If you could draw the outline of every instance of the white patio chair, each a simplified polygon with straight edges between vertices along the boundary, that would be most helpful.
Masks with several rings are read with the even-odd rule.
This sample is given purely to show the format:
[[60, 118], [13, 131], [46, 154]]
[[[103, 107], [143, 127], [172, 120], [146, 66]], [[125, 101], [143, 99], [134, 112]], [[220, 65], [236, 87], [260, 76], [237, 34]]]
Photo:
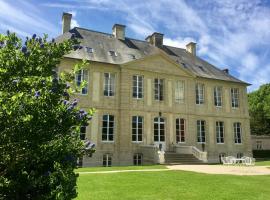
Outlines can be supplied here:
[[236, 164], [236, 158], [233, 156], [229, 156], [227, 157], [229, 164], [232, 164], [230, 165]]
[[245, 164], [248, 166], [254, 166], [255, 164], [255, 158], [247, 157], [245, 159]]

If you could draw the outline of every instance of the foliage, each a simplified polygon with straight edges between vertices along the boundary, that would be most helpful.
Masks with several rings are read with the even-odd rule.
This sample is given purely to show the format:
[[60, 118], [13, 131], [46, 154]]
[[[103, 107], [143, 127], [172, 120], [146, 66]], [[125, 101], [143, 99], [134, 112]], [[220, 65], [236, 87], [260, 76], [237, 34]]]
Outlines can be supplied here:
[[13, 33], [8, 33], [5, 35], [0, 34], [0, 199], [71, 199], [76, 197], [76, 183], [77, 175], [73, 172], [76, 167], [77, 158], [81, 157], [85, 153], [91, 156], [94, 150], [94, 145], [87, 141], [85, 145], [80, 139], [80, 127], [87, 124], [93, 113], [93, 109], [86, 112], [77, 107], [78, 101], [71, 96], [75, 89], [67, 83], [73, 84], [75, 70], [80, 70], [86, 63], [76, 65], [76, 69], [69, 73], [63, 73], [58, 77], [55, 69], [60, 63], [63, 56], [71, 51], [80, 48], [79, 44], [74, 35], [69, 39], [61, 43], [57, 43], [53, 40], [49, 42], [46, 35], [42, 38], [38, 37], [34, 34], [31, 38], [26, 38], [25, 43]]
[[249, 110], [250, 115], [251, 119], [250, 120], [251, 130], [251, 134], [262, 135], [270, 135], [270, 84], [265, 84], [260, 87], [257, 91], [252, 92], [248, 94]]

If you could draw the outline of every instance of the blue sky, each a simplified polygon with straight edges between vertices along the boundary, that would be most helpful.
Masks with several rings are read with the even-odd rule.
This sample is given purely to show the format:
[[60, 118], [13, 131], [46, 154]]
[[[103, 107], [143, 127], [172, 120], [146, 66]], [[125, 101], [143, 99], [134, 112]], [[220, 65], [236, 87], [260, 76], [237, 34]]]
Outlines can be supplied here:
[[36, 33], [40, 35], [47, 32], [51, 38], [61, 34], [61, 22], [62, 12], [69, 12], [73, 13], [72, 26], [78, 26], [95, 30], [111, 33], [112, 24], [116, 23], [125, 24], [127, 27], [127, 36], [130, 37], [144, 40], [146, 36], [156, 31], [164, 34], [164, 44], [180, 47], [184, 47], [188, 42], [193, 41], [197, 43], [197, 55], [222, 69], [229, 68], [231, 74], [253, 85], [249, 87], [249, 91], [256, 89], [262, 84], [270, 82], [270, 0], [176, 0], [62, 0], [55, 1], [43, 0], [0, 0], [0, 33], [5, 33], [7, 29], [16, 32], [22, 37]]

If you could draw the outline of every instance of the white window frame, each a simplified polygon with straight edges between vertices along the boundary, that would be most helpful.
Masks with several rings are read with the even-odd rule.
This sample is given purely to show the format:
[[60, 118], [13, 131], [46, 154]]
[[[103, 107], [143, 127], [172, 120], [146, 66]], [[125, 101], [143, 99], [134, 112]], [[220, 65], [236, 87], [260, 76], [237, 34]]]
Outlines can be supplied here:
[[[165, 86], [164, 88], [165, 82], [165, 80], [164, 79], [156, 78], [154, 80], [154, 99], [158, 101], [164, 101], [164, 92]], [[157, 84], [156, 82], [157, 80]]]
[[87, 47], [86, 45], [85, 49], [87, 53], [94, 53], [94, 49], [91, 47]]
[[204, 84], [200, 83], [196, 83], [195, 89], [196, 93], [196, 105], [200, 105], [204, 104], [204, 97], [205, 96], [204, 92], [205, 94], [204, 89]]
[[214, 105], [217, 107], [222, 107], [222, 87], [220, 86], [215, 86], [214, 89]]
[[175, 83], [175, 102], [179, 103], [183, 103], [185, 98], [185, 85], [184, 81], [180, 80], [177, 80]]
[[234, 132], [234, 136], [235, 144], [242, 144], [242, 130], [241, 123], [239, 122], [234, 122], [233, 125]]
[[[114, 142], [114, 135], [115, 121], [115, 117], [114, 115], [106, 114], [102, 116], [102, 142]], [[103, 134], [104, 136], [103, 130], [106, 129], [106, 139], [103, 139]], [[110, 122], [113, 122], [113, 127], [110, 127]], [[110, 116], [114, 117], [113, 118], [113, 121], [110, 121]], [[103, 127], [103, 123], [106, 122], [106, 127]], [[105, 122], [104, 117], [105, 116], [107, 116], [107, 120]], [[110, 140], [110, 135], [112, 135], [112, 140]], [[112, 130], [112, 134], [110, 134], [110, 129]]]
[[[143, 140], [143, 132], [144, 118], [141, 116], [132, 116], [132, 142], [142, 142]], [[141, 140], [139, 140], [139, 123], [141, 123]], [[133, 121], [135, 117], [136, 121], [136, 127], [133, 127]], [[133, 140], [133, 137], [135, 134], [136, 140]], [[141, 122], [139, 122], [139, 118], [141, 118]], [[133, 134], [133, 132], [134, 131], [137, 133]]]
[[[197, 130], [197, 143], [204, 143], [205, 145], [206, 141], [206, 121], [204, 120], [197, 120], [196, 124]], [[204, 131], [203, 129], [202, 127], [204, 127]]]
[[239, 88], [231, 88], [231, 104], [232, 108], [239, 108]]
[[[179, 143], [185, 143], [186, 137], [185, 138], [186, 134], [186, 120], [183, 118], [176, 118], [176, 142]], [[182, 125], [181, 120], [183, 120], [183, 123], [184, 129], [182, 129]], [[182, 136], [182, 132], [183, 134], [183, 139]], [[178, 127], [180, 128], [177, 128]]]
[[112, 156], [109, 154], [104, 154], [102, 158], [103, 159], [102, 162], [102, 166], [105, 167], [111, 167], [112, 165]]
[[104, 93], [103, 91], [104, 96], [108, 97], [112, 97], [115, 96], [115, 87], [116, 77], [115, 73], [106, 72], [105, 74], [104, 72]]
[[[142, 99], [144, 95], [143, 89], [144, 89], [143, 85], [144, 83], [143, 76], [141, 75], [133, 75], [132, 82], [133, 82], [132, 85], [133, 83], [132, 93], [132, 97], [136, 99]], [[141, 93], [140, 91], [141, 88]]]
[[[77, 87], [81, 87], [80, 86], [84, 80], [85, 82], [86, 80], [86, 84], [84, 88], [82, 88], [79, 94], [83, 95], [87, 95], [88, 94], [88, 90], [89, 76], [88, 70], [84, 69], [82, 69], [78, 71], [75, 74], [75, 83]], [[86, 93], [82, 92], [85, 90], [86, 90]], [[79, 78], [79, 73], [80, 75], [80, 81]]]
[[[166, 129], [165, 124], [165, 119], [161, 117], [155, 117], [154, 120], [154, 142], [160, 142], [165, 142], [166, 138], [165, 140], [165, 129]], [[164, 126], [164, 131], [163, 129], [164, 133], [164, 140], [162, 141], [161, 140], [161, 124], [165, 125]], [[158, 134], [158, 140], [155, 140], [155, 130], [156, 130], [155, 128], [155, 124], [159, 125], [158, 126], [158, 130], [157, 128]], [[156, 120], [157, 118], [157, 122]]]
[[256, 141], [256, 150], [262, 150], [263, 148], [262, 141]]
[[118, 55], [116, 51], [110, 50], [109, 49], [108, 53], [110, 56], [117, 57], [117, 55]]
[[224, 144], [225, 139], [224, 136], [224, 122], [222, 121], [216, 121], [216, 143], [219, 144]]
[[139, 153], [137, 153], [133, 155], [133, 165], [136, 166], [142, 166], [143, 164], [143, 154]]

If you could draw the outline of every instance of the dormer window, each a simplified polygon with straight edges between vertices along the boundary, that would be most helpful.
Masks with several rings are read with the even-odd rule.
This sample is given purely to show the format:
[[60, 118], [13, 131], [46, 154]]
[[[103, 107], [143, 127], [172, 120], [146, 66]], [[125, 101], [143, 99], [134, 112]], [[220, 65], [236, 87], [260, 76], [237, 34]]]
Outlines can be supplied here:
[[112, 56], [116, 57], [117, 55], [118, 54], [114, 51], [110, 51], [108, 52], [110, 56]]
[[136, 58], [134, 54], [129, 54], [129, 55], [131, 59], [136, 59]]
[[94, 49], [93, 51], [93, 48], [89, 47], [85, 47], [86, 52], [89, 53], [93, 53]]

